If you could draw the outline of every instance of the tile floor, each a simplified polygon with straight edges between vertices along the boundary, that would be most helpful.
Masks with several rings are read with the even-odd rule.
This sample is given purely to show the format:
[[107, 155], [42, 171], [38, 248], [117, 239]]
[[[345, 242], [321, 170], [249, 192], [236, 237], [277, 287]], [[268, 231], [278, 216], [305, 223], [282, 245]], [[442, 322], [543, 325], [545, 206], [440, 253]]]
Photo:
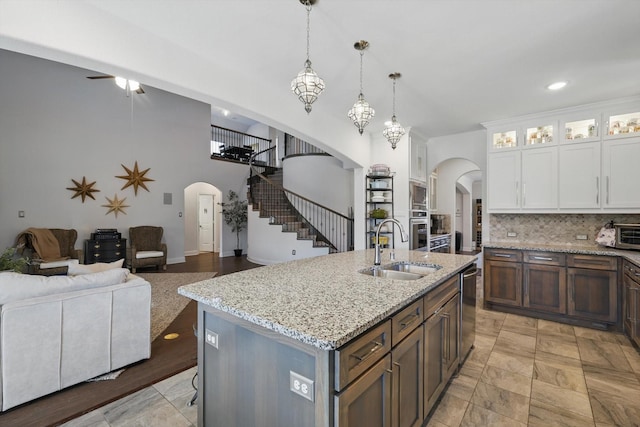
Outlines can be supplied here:
[[[477, 316], [477, 331], [475, 346], [457, 378], [453, 379], [438, 405], [433, 412], [427, 426], [431, 427], [486, 426], [575, 426], [640, 426], [640, 354], [624, 335], [577, 327], [482, 309], [479, 297]], [[197, 426], [197, 406], [186, 406], [193, 394], [191, 380], [195, 372], [193, 368], [67, 423], [65, 427], [89, 427], [142, 426], [164, 427]], [[483, 290], [479, 281], [479, 294]]]

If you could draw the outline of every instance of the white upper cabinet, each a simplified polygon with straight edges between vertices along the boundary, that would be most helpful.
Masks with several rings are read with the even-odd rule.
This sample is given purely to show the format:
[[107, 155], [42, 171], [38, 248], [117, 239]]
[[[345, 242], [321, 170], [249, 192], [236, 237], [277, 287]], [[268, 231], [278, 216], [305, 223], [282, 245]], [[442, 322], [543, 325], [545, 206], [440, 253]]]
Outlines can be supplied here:
[[[521, 182], [521, 207], [524, 209], [551, 209], [557, 207], [557, 172], [558, 168], [557, 157], [557, 147], [545, 147], [533, 150], [523, 150], [521, 164], [522, 173]], [[551, 142], [539, 142], [543, 145]]]
[[559, 165], [558, 170], [558, 181], [559, 191], [558, 195], [559, 209], [591, 209], [600, 208], [601, 202], [600, 153], [600, 141], [573, 143], [562, 145], [558, 148]]
[[602, 169], [603, 185], [603, 207], [606, 209], [617, 209], [640, 208], [640, 169], [638, 162], [640, 159], [640, 137], [634, 138], [627, 138], [616, 140], [611, 140], [603, 141], [602, 157], [603, 157]]
[[487, 123], [482, 124], [487, 128], [487, 212], [538, 212], [543, 213], [565, 212], [579, 213], [626, 212], [640, 209], [640, 96]]
[[426, 142], [419, 141], [417, 138], [411, 136], [410, 141], [410, 179], [417, 180], [426, 183], [427, 178], [426, 173]]
[[521, 153], [518, 151], [512, 151], [493, 153], [488, 156], [487, 195], [491, 209], [495, 210], [510, 211], [520, 208]]

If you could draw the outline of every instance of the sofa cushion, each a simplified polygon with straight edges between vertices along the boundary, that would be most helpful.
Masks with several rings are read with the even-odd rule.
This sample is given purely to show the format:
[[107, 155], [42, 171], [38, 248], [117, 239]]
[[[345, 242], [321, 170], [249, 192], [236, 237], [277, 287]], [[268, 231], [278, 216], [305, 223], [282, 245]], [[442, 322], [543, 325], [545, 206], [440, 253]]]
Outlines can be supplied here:
[[136, 259], [142, 259], [160, 257], [164, 256], [164, 252], [162, 251], [140, 251], [136, 252]]
[[67, 275], [79, 275], [88, 274], [110, 270], [115, 269], [122, 268], [123, 263], [125, 259], [121, 259], [110, 263], [106, 263], [82, 264], [69, 265], [68, 271]]
[[67, 266], [70, 267], [71, 265], [75, 265], [79, 264], [79, 260], [77, 259], [66, 259], [68, 260], [63, 260], [48, 262], [43, 262], [38, 265], [40, 269], [47, 269]]
[[11, 272], [0, 272], [0, 304], [5, 304], [9, 302], [40, 296], [85, 289], [95, 288], [123, 283], [126, 279], [130, 271], [124, 268], [120, 268], [100, 272], [75, 276], [50, 276], [30, 275]]

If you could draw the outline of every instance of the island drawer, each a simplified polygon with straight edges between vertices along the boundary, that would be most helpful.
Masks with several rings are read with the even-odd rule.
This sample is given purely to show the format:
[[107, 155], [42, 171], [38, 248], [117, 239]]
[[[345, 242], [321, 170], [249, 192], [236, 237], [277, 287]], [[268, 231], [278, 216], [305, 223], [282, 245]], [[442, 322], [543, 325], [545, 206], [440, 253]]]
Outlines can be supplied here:
[[452, 277], [435, 289], [428, 292], [424, 298], [424, 315], [426, 319], [446, 303], [453, 296], [460, 291], [459, 279], [457, 275]]
[[590, 269], [603, 270], [616, 271], [618, 258], [617, 257], [585, 255], [577, 254], [569, 254], [567, 257], [567, 266], [572, 267]]
[[527, 251], [526, 251], [524, 253], [524, 262], [531, 264], [537, 264], [557, 266], [564, 266], [566, 262], [566, 258], [565, 254], [554, 252]]
[[336, 391], [340, 391], [360, 375], [372, 366], [386, 354], [391, 350], [391, 320], [386, 320], [381, 324], [353, 340], [342, 347], [335, 351], [335, 387]]
[[391, 334], [392, 338], [392, 346], [394, 346], [404, 339], [407, 336], [417, 327], [421, 324], [424, 319], [423, 312], [423, 299], [419, 299], [394, 315], [391, 319], [392, 325], [392, 330]]
[[489, 248], [484, 249], [484, 258], [488, 260], [492, 260], [512, 262], [522, 262], [522, 251], [518, 250], [507, 249]]

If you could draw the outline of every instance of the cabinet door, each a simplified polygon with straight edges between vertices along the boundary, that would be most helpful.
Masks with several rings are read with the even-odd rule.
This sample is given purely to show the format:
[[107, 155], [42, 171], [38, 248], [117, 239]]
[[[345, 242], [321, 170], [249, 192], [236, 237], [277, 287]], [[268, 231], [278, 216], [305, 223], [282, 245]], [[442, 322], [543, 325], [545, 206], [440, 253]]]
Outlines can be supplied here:
[[520, 151], [510, 151], [491, 153], [488, 156], [487, 191], [488, 202], [487, 206], [488, 210], [517, 210], [520, 206], [520, 192], [521, 162]]
[[509, 262], [489, 260], [485, 261], [484, 284], [484, 301], [500, 304], [518, 307], [522, 306], [522, 264], [518, 262]]
[[623, 280], [623, 292], [624, 290], [623, 303], [624, 307], [623, 312], [623, 324], [624, 330], [631, 340], [633, 340], [636, 333], [636, 319], [634, 318], [636, 301], [636, 288], [637, 286], [630, 276], [625, 272]]
[[603, 168], [602, 172], [603, 180], [603, 208], [636, 208], [640, 207], [640, 191], [638, 187], [638, 182], [640, 182], [640, 171], [637, 160], [640, 159], [640, 138], [631, 138], [622, 140], [607, 140], [603, 142]]
[[576, 209], [589, 208], [599, 208], [601, 201], [600, 158], [600, 142], [595, 142], [564, 145], [559, 148], [559, 166], [558, 171], [559, 199], [559, 207]]
[[445, 305], [442, 311], [442, 315], [445, 319], [444, 345], [443, 345], [445, 353], [444, 355], [445, 375], [445, 384], [456, 370], [458, 366], [460, 352], [459, 345], [459, 329], [460, 325], [459, 321], [460, 317], [460, 302], [459, 293]]
[[566, 303], [566, 296], [567, 292], [565, 267], [533, 264], [524, 264], [524, 270], [523, 279], [524, 289], [523, 306], [532, 309], [556, 313], [565, 314], [567, 310]]
[[335, 427], [355, 427], [359, 426], [376, 427], [391, 427], [391, 355], [388, 354], [365, 373], [351, 384], [335, 398]]
[[636, 284], [632, 288], [632, 301], [633, 301], [631, 309], [632, 313], [632, 320], [633, 318], [631, 339], [636, 343], [636, 345], [640, 346], [640, 285]]
[[392, 427], [420, 427], [424, 418], [423, 410], [424, 346], [423, 341], [424, 337], [423, 326], [420, 326], [392, 350], [392, 395], [391, 399], [392, 405]]
[[424, 413], [426, 418], [438, 399], [446, 383], [445, 378], [446, 374], [444, 361], [445, 351], [444, 346], [445, 318], [436, 313], [429, 318], [425, 323], [424, 337]]
[[553, 208], [557, 208], [557, 173], [558, 169], [557, 160], [557, 147], [546, 147], [526, 150], [522, 151], [521, 167], [522, 171], [521, 205], [523, 209], [532, 209]]
[[577, 268], [567, 268], [568, 304], [567, 313], [572, 316], [576, 316], [595, 321], [599, 321], [609, 323], [616, 323], [618, 318], [617, 289], [617, 272], [613, 271], [609, 271]]

